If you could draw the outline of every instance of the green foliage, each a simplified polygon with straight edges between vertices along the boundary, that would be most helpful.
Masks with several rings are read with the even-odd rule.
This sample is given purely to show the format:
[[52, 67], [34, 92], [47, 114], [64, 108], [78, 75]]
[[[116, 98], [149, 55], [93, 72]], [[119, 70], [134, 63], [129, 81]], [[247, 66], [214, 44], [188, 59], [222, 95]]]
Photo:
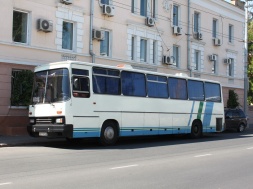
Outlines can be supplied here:
[[235, 108], [239, 106], [240, 105], [238, 101], [238, 94], [233, 91], [235, 90], [229, 90], [229, 97], [227, 101], [227, 108]]
[[32, 91], [33, 81], [34, 74], [32, 71], [28, 70], [23, 70], [19, 72], [16, 75], [14, 79], [13, 77], [12, 88], [11, 105], [14, 106], [27, 106], [30, 104]]
[[248, 99], [248, 103], [251, 104], [253, 103], [253, 22], [249, 22], [248, 27], [248, 43], [249, 41], [248, 46], [248, 72], [249, 84]]

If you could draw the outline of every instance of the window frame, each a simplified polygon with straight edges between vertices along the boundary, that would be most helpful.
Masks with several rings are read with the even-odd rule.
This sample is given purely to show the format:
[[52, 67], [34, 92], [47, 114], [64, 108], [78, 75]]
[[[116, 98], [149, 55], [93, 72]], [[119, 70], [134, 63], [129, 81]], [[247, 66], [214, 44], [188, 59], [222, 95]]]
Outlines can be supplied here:
[[[143, 97], [147, 97], [147, 88], [146, 79], [146, 75], [143, 73], [128, 71], [123, 70], [122, 72], [121, 70], [121, 92], [124, 96], [128, 96]], [[123, 77], [125, 73], [138, 74], [143, 76], [143, 81], [142, 81], [143, 83], [141, 84], [145, 84], [142, 86], [144, 87], [141, 92], [143, 93], [144, 92], [145, 94], [136, 95], [136, 93], [133, 93], [137, 91], [132, 91], [131, 93], [133, 94], [129, 94], [130, 92], [128, 91], [125, 91], [125, 88], [124, 88], [126, 84], [124, 83], [124, 79]], [[132, 88], [134, 85], [129, 86]], [[137, 80], [133, 80], [131, 81], [135, 81]], [[132, 84], [135, 82], [130, 83]], [[126, 92], [128, 92], [128, 93], [127, 95]]]
[[[12, 24], [12, 41], [15, 43], [19, 44], [23, 44], [28, 45], [29, 43], [29, 36], [30, 32], [29, 28], [30, 20], [30, 13], [28, 11], [24, 11], [16, 9], [13, 9], [13, 13]], [[14, 25], [14, 12], [18, 12], [24, 14], [26, 14], [27, 18], [26, 19], [26, 27], [25, 27], [26, 29], [25, 42], [15, 41], [14, 38], [14, 27], [13, 29]]]
[[[204, 83], [203, 81], [197, 80], [193, 80], [189, 79], [187, 82], [187, 87], [188, 99], [194, 101], [204, 101], [205, 99]], [[200, 92], [198, 91], [200, 91], [198, 87], [196, 90], [196, 85], [194, 88], [191, 86], [190, 85], [191, 82], [200, 83], [202, 84], [202, 96], [201, 100], [199, 97], [199, 99], [195, 98], [195, 99], [189, 94], [191, 94], [190, 92], [191, 90], [196, 91]]]
[[194, 25], [193, 29], [194, 27], [194, 32], [196, 33], [200, 32], [200, 13], [198, 12], [194, 12]]
[[[146, 84], [147, 96], [150, 98], [157, 98], [166, 99], [166, 98], [168, 99], [169, 98], [168, 87], [168, 78], [165, 76], [156, 75], [150, 74], [146, 74]], [[156, 94], [158, 96], [153, 95], [152, 97], [152, 94], [150, 92], [150, 84], [153, 84], [151, 83], [156, 84], [157, 84], [156, 88], [157, 86], [158, 88], [159, 84], [165, 84], [166, 88], [166, 96], [163, 97], [159, 96]], [[156, 77], [157, 79], [155, 80], [149, 79], [150, 75], [152, 77]], [[162, 81], [159, 81], [159, 78], [162, 78], [166, 80], [166, 82]]]
[[[179, 26], [179, 6], [177, 4], [173, 4], [173, 26]], [[175, 11], [175, 7], [177, 11], [175, 14], [174, 10]]]
[[231, 24], [229, 24], [228, 33], [228, 41], [229, 43], [233, 43], [234, 41], [234, 26]]
[[[173, 56], [175, 60], [175, 66], [178, 67], [179, 67], [180, 61], [180, 46], [176, 45], [173, 45]], [[176, 48], [176, 53], [175, 51]]]
[[[111, 55], [111, 31], [107, 30], [104, 30], [105, 34], [104, 32], [104, 40], [101, 40], [100, 43], [100, 54], [101, 56], [110, 57]], [[105, 46], [106, 46], [105, 52], [103, 49]], [[104, 47], [103, 46], [104, 44]]]
[[[70, 21], [64, 20], [63, 19], [62, 26], [62, 49], [65, 50], [69, 51], [73, 51], [75, 50], [74, 47], [75, 41], [74, 43], [75, 35], [75, 23]], [[69, 36], [73, 38], [72, 39], [70, 38], [72, 40], [71, 42], [67, 44], [67, 46], [71, 45], [71, 47], [69, 48], [64, 48], [64, 41], [66, 41], [64, 37], [64, 28], [63, 30], [64, 26], [64, 23], [67, 23], [72, 25], [72, 36]], [[68, 35], [67, 37], [69, 37]]]
[[218, 20], [217, 19], [213, 19], [212, 26], [212, 36], [213, 38], [217, 38], [218, 37], [217, 32], [218, 34], [217, 30], [218, 32]]
[[234, 60], [235, 59], [231, 58], [231, 62], [232, 63], [228, 64], [228, 76], [230, 77], [234, 77]]
[[[181, 100], [188, 100], [187, 82], [187, 80], [182, 78], [170, 77], [168, 77], [168, 85], [169, 95], [170, 99]], [[176, 91], [174, 91], [171, 89], [174, 88], [170, 85], [174, 83], [171, 83], [172, 79], [173, 80], [184, 81], [184, 86], [181, 87], [183, 87], [185, 91], [184, 92], [185, 95], [183, 99], [182, 97], [181, 99], [180, 94], [184, 94], [180, 91], [179, 93], [178, 89], [178, 85], [174, 86], [176, 87]], [[172, 93], [175, 92], [175, 94]], [[179, 97], [176, 96], [180, 95], [179, 96]]]
[[144, 38], [141, 38], [140, 41], [140, 62], [142, 62], [147, 63], [148, 57], [147, 58], [148, 54], [148, 40]]
[[[120, 95], [121, 93], [121, 74], [120, 70], [107, 68], [99, 67], [93, 67], [92, 70], [92, 78], [93, 84], [92, 88], [94, 93], [96, 94], [113, 95]], [[96, 86], [97, 88], [97, 85], [95, 85], [95, 80], [103, 77], [105, 79], [105, 83], [104, 87], [106, 91], [107, 92], [97, 92], [95, 89]], [[107, 90], [110, 89], [111, 89], [109, 83], [108, 85], [108, 81], [110, 83], [109, 79], [114, 79], [118, 79], [118, 91], [117, 93], [113, 93], [110, 91]], [[95, 73], [95, 70], [103, 70], [106, 72], [104, 73]], [[109, 73], [111, 72], [117, 72], [118, 74], [119, 75], [114, 75]], [[99, 78], [96, 78], [97, 77]]]
[[194, 50], [194, 70], [199, 71], [200, 71], [200, 63], [201, 59], [200, 61], [201, 54], [201, 51], [199, 50]]

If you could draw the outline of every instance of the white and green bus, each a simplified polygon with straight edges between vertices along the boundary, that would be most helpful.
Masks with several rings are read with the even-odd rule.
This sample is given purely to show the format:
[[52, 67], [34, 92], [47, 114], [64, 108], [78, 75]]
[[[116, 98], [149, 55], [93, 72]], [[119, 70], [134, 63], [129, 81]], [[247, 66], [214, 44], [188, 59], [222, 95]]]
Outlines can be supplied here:
[[105, 145], [110, 145], [115, 143], [119, 137], [128, 136], [160, 135], [177, 134], [189, 134], [194, 138], [199, 138], [203, 133], [220, 132], [224, 129], [224, 110], [221, 86], [219, 82], [188, 77], [184, 75], [172, 75], [134, 69], [130, 66], [113, 66], [73, 61], [66, 61], [47, 64], [35, 68], [35, 75], [32, 100], [33, 102], [29, 107], [29, 118], [30, 122], [27, 128], [30, 135], [36, 137], [64, 137], [68, 139], [96, 137], [100, 139], [101, 143]]

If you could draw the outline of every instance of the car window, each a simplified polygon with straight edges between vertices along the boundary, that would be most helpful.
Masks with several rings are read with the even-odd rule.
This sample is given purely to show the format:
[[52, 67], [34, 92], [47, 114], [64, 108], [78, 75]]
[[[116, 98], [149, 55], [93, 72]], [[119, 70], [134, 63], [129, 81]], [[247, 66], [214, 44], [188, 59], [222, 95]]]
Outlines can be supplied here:
[[239, 113], [240, 117], [245, 117], [245, 115], [243, 111], [241, 110], [237, 113]]
[[226, 116], [228, 117], [232, 117], [232, 112], [231, 111], [227, 111]]

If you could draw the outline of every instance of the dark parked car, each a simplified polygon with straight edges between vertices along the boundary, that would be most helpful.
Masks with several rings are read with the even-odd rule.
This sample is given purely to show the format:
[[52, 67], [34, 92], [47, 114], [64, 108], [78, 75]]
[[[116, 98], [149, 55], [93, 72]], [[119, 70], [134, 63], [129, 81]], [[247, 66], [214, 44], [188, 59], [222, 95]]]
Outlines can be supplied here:
[[225, 117], [226, 129], [236, 129], [238, 133], [239, 132], [243, 132], [247, 126], [247, 118], [244, 113], [241, 109], [225, 109]]

